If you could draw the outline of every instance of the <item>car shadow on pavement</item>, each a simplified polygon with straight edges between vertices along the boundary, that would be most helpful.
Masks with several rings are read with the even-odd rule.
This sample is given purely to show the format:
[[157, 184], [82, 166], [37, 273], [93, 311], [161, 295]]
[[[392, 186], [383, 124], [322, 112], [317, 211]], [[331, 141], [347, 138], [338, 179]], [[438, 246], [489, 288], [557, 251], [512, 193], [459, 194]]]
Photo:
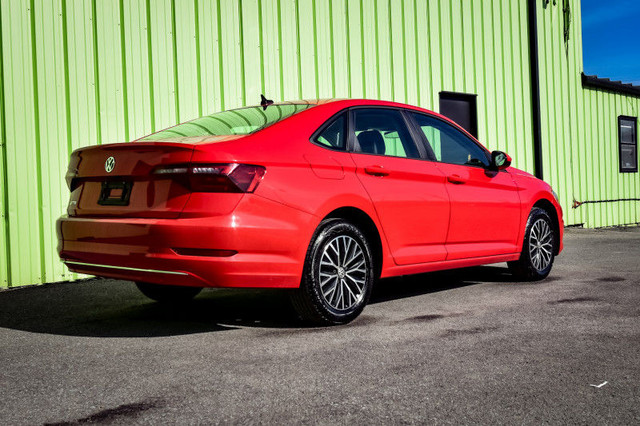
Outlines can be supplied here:
[[480, 266], [467, 268], [389, 278], [380, 280], [374, 288], [369, 304], [379, 303], [409, 297], [452, 289], [487, 282], [516, 283], [507, 267], [493, 266]]
[[[49, 284], [35, 287], [28, 287], [0, 292], [0, 327], [37, 333], [97, 337], [155, 337], [215, 332], [247, 327], [274, 328], [297, 328], [310, 327], [298, 319], [288, 299], [288, 291], [274, 290], [206, 289], [191, 302], [176, 306], [165, 306], [145, 298], [131, 282], [107, 279], [91, 279], [77, 282]], [[375, 287], [369, 304], [374, 304], [447, 290], [485, 282], [510, 282], [511, 278], [506, 269], [494, 266], [470, 268], [386, 279], [381, 280]]]

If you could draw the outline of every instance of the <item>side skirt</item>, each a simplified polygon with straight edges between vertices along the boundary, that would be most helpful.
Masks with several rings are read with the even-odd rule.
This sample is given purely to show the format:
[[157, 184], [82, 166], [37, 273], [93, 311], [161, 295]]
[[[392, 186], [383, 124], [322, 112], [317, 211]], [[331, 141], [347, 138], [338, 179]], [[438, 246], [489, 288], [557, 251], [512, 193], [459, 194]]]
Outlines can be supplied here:
[[453, 260], [411, 265], [393, 266], [382, 270], [381, 278], [430, 272], [442, 270], [462, 268], [483, 265], [512, 261], [519, 260], [520, 253], [502, 255]]

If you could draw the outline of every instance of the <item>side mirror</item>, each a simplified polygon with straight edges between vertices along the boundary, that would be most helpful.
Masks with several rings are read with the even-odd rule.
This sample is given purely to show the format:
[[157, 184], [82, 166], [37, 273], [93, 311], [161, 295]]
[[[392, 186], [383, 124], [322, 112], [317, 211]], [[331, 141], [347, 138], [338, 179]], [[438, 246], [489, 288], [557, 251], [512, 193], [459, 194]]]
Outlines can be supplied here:
[[512, 161], [511, 157], [507, 154], [501, 151], [493, 151], [491, 154], [491, 160], [490, 169], [495, 170], [503, 170], [509, 167]]

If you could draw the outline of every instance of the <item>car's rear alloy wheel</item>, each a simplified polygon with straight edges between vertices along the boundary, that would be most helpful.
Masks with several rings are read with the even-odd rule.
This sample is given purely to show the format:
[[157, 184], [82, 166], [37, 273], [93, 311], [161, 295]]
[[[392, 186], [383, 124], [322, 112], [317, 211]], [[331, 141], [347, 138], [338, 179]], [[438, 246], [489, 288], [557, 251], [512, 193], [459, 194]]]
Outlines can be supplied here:
[[330, 219], [322, 222], [315, 234], [308, 249], [301, 286], [292, 295], [293, 304], [302, 318], [317, 324], [343, 324], [351, 321], [361, 313], [368, 300], [374, 280], [374, 271], [370, 246], [366, 238], [356, 226], [339, 219]]
[[141, 282], [136, 282], [136, 285], [143, 294], [149, 298], [162, 303], [171, 304], [183, 303], [192, 299], [203, 289], [198, 287], [163, 285]]
[[514, 275], [519, 279], [532, 281], [543, 279], [549, 275], [552, 267], [555, 255], [555, 239], [554, 230], [549, 215], [545, 210], [538, 208], [533, 208], [528, 219], [521, 255], [518, 261], [509, 262], [509, 266]]

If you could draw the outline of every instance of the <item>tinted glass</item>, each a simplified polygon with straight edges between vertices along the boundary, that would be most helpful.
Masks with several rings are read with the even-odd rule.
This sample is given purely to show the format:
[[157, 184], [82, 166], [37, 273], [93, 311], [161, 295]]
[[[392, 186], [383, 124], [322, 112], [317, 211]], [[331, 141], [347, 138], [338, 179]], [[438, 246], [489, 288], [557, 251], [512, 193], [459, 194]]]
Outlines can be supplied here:
[[391, 156], [411, 158], [420, 158], [419, 152], [409, 132], [401, 113], [397, 110], [384, 109], [378, 108], [370, 109], [357, 109], [353, 110], [354, 118], [355, 146], [355, 151], [364, 153]]
[[345, 114], [343, 114], [336, 119], [317, 136], [315, 140], [318, 143], [333, 149], [345, 149], [346, 133], [346, 121]]
[[487, 152], [479, 146], [467, 136], [452, 126], [438, 119], [422, 114], [411, 113], [419, 127], [423, 132], [437, 160], [445, 163], [484, 167], [490, 164]]
[[621, 168], [624, 170], [635, 170], [637, 167], [637, 162], [636, 145], [621, 145]]
[[250, 107], [220, 112], [185, 122], [142, 138], [141, 141], [149, 141], [173, 139], [185, 137], [228, 135], [246, 135], [261, 130], [301, 111], [311, 108], [315, 104], [275, 104], [270, 106], [265, 110], [261, 107]]
[[620, 168], [620, 172], [637, 172], [637, 119], [629, 117], [619, 117]]
[[626, 119], [620, 119], [620, 129], [621, 143], [626, 144], [636, 144], [635, 132], [635, 128], [636, 122], [632, 120]]

